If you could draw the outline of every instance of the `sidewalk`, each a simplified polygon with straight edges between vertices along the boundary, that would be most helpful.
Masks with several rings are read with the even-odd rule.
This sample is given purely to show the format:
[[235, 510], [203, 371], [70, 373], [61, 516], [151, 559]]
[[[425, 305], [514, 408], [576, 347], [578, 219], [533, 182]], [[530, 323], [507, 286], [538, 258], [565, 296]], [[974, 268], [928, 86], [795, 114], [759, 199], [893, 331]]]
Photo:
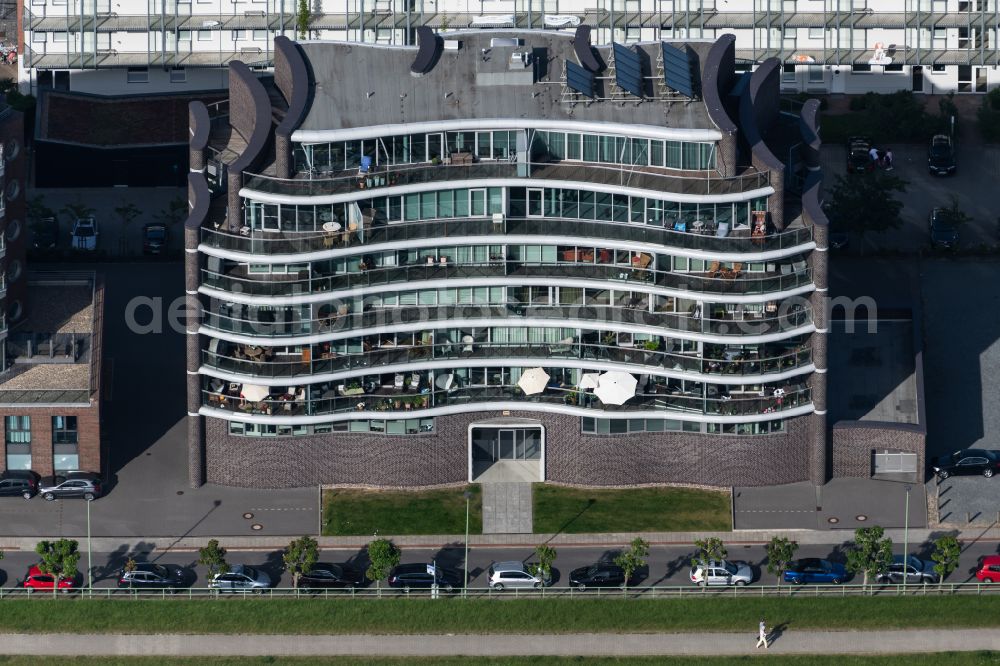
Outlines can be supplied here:
[[[540, 655], [575, 656], [708, 655], [712, 656], [753, 655], [765, 652], [754, 648], [756, 634], [751, 626], [743, 633], [621, 634], [504, 635], [420, 635], [398, 636], [372, 635], [285, 636], [265, 635], [185, 635], [5, 634], [5, 653], [13, 655], [132, 656], [332, 656], [336, 655], [422, 657], [457, 655], [482, 656], [525, 656]], [[843, 632], [795, 631], [791, 628], [774, 632], [768, 654], [890, 654], [962, 651], [1000, 650], [1000, 636], [993, 632], [978, 630], [930, 630]]]
[[[591, 534], [519, 534], [469, 535], [469, 547], [530, 548], [544, 543], [557, 547], [621, 546], [640, 536], [652, 546], [693, 544], [695, 540], [718, 536], [727, 546], [765, 544], [774, 536], [785, 537], [804, 545], [837, 545], [853, 540], [853, 530], [736, 530], [728, 532], [595, 533]], [[285, 536], [218, 536], [220, 537], [96, 537], [91, 540], [94, 552], [113, 551], [128, 542], [142, 543], [147, 552], [164, 551], [193, 551], [204, 546], [208, 539], [217, 538], [221, 545], [231, 550], [278, 550], [286, 547], [292, 538]], [[1000, 541], [1000, 525], [965, 529], [910, 529], [905, 537], [910, 544], [917, 544], [951, 534], [963, 542]], [[379, 535], [402, 547], [415, 548], [437, 548], [450, 544], [464, 544], [465, 534], [454, 535]], [[368, 536], [318, 537], [321, 549], [357, 550], [367, 545], [374, 537]], [[0, 550], [33, 550], [40, 540], [62, 537], [0, 537]], [[903, 529], [887, 529], [884, 533], [896, 543], [904, 542]], [[66, 538], [74, 538], [84, 544], [85, 534]]]

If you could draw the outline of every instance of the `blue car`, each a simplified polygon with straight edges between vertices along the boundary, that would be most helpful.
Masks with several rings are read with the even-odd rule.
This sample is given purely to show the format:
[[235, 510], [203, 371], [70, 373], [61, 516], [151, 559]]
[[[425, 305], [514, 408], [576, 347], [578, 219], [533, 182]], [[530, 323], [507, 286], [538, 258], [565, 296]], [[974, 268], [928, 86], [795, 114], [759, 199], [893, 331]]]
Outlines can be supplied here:
[[839, 584], [847, 580], [847, 571], [843, 565], [818, 558], [807, 558], [796, 561], [784, 573], [784, 580], [793, 584], [816, 583], [826, 583]]

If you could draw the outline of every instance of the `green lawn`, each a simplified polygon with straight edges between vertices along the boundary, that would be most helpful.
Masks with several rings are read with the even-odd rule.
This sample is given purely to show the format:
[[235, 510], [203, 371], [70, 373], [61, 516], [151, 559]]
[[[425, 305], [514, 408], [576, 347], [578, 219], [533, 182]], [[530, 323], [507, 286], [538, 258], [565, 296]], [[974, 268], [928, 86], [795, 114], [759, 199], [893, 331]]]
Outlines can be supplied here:
[[[468, 656], [425, 658], [345, 657], [306, 658], [254, 657], [177, 658], [155, 657], [73, 657], [73, 666], [191, 666], [206, 664], [217, 666], [256, 666], [261, 665], [308, 666], [427, 666], [441, 664], [454, 665], [470, 663]], [[474, 660], [477, 665], [492, 666], [644, 666], [667, 663], [677, 666], [697, 666], [743, 664], [760, 664], [794, 666], [842, 666], [847, 659], [840, 656], [802, 656], [752, 655], [745, 657], [625, 657], [611, 658], [589, 657], [479, 657]], [[997, 664], [1000, 657], [998, 652], [973, 652], [969, 653], [932, 653], [916, 655], [849, 657], [849, 663], [865, 666], [940, 666], [944, 664], [962, 666]], [[0, 666], [37, 666], [39, 660], [36, 656], [12, 657], [0, 656]]]
[[[324, 491], [323, 500], [323, 536], [370, 536], [376, 533], [387, 535], [426, 534], [464, 534], [466, 525], [466, 501], [463, 496], [466, 487], [415, 491], [400, 491], [341, 489]], [[471, 485], [466, 488], [473, 493], [470, 515], [470, 534], [480, 534], [482, 530], [480, 486]]]
[[725, 531], [732, 529], [730, 498], [729, 492], [679, 488], [584, 489], [537, 484], [534, 487], [534, 532], [539, 534], [566, 533], [665, 531]]
[[0, 633], [22, 632], [173, 633], [267, 634], [414, 633], [525, 633], [733, 631], [737, 627], [749, 628], [749, 636], [762, 615], [774, 626], [787, 624], [786, 636], [805, 629], [825, 630], [975, 627], [1000, 627], [996, 598], [991, 596], [859, 597], [760, 598], [748, 594], [740, 597], [645, 600], [605, 599], [464, 600], [459, 597], [439, 600], [394, 599], [348, 600], [307, 599], [269, 600], [149, 600], [41, 599], [0, 601]]

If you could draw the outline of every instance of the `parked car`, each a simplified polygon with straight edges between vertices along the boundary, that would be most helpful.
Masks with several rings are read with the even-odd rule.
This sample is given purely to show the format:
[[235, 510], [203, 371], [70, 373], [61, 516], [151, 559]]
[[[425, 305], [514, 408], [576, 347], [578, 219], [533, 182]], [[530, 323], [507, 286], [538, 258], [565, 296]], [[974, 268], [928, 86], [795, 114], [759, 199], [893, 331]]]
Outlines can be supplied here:
[[175, 588], [184, 585], [185, 571], [178, 567], [170, 567], [153, 563], [137, 563], [134, 569], [130, 571], [123, 569], [118, 573], [118, 588], [139, 589], [152, 589]]
[[826, 583], [839, 584], [845, 581], [848, 576], [844, 565], [817, 558], [804, 558], [793, 563], [784, 573], [783, 580], [794, 584], [815, 583]]
[[57, 219], [53, 217], [47, 217], [39, 220], [33, 231], [33, 246], [35, 249], [46, 250], [54, 249], [58, 246], [59, 224]]
[[299, 587], [306, 589], [339, 588], [349, 588], [361, 586], [364, 580], [363, 573], [345, 564], [316, 564], [310, 571], [303, 574], [299, 577]]
[[957, 245], [959, 237], [958, 231], [954, 227], [947, 218], [947, 209], [935, 208], [930, 212], [929, 225], [930, 240], [932, 247], [949, 249]]
[[983, 558], [980, 566], [976, 573], [976, 578], [980, 581], [986, 583], [1000, 582], [1000, 555], [991, 555]]
[[[33, 590], [47, 590], [51, 592], [54, 586], [54, 577], [50, 574], [43, 573], [37, 565], [34, 565], [29, 568], [22, 587]], [[70, 590], [76, 588], [75, 579], [60, 579], [57, 586], [59, 590]]]
[[400, 564], [393, 568], [388, 577], [388, 585], [393, 588], [401, 588], [407, 590], [413, 588], [431, 588], [435, 581], [439, 587], [446, 591], [450, 591], [461, 586], [461, 579], [457, 573], [436, 566], [430, 563], [419, 563], [417, 564]]
[[933, 175], [947, 176], [955, 173], [956, 169], [956, 161], [953, 141], [950, 136], [942, 134], [932, 136], [928, 151], [928, 164], [929, 172]]
[[965, 474], [981, 474], [985, 477], [990, 478], [1000, 469], [1000, 451], [980, 449], [963, 449], [948, 455], [935, 458], [932, 463], [932, 469], [939, 478], [945, 479], [952, 475]]
[[93, 216], [76, 219], [72, 228], [72, 245], [73, 249], [88, 251], [95, 251], [97, 246], [98, 226]]
[[167, 225], [160, 223], [150, 223], [143, 226], [143, 253], [151, 255], [160, 254], [166, 251], [169, 237]]
[[570, 571], [569, 584], [582, 590], [588, 587], [622, 587], [625, 582], [624, 570], [616, 564], [599, 563], [579, 568]]
[[521, 561], [505, 561], [503, 562], [493, 562], [488, 571], [488, 584], [493, 590], [500, 591], [509, 588], [530, 588], [539, 589], [545, 586], [546, 582], [542, 577], [529, 573]]
[[903, 555], [896, 555], [888, 569], [877, 577], [877, 582], [888, 583], [902, 583], [905, 575], [907, 584], [924, 584], [935, 583], [939, 582], [939, 575], [933, 570], [934, 562], [923, 560], [911, 555], [907, 557], [904, 565]]
[[857, 136], [848, 138], [847, 145], [847, 173], [863, 173], [875, 170], [875, 165], [869, 154], [872, 147], [872, 142], [870, 138]]
[[247, 565], [238, 564], [232, 566], [229, 572], [215, 574], [207, 587], [215, 589], [237, 591], [249, 591], [260, 593], [272, 586], [271, 578], [263, 571]]
[[89, 501], [101, 497], [102, 485], [99, 475], [90, 472], [72, 471], [65, 474], [43, 478], [39, 485], [39, 494], [46, 500], [51, 501], [57, 498], [81, 497]]
[[31, 499], [38, 491], [38, 477], [34, 472], [26, 470], [8, 470], [0, 474], [0, 496], [21, 496], [25, 499]]
[[697, 562], [693, 564], [690, 574], [690, 580], [697, 585], [732, 585], [741, 586], [751, 583], [753, 579], [753, 572], [749, 564], [742, 562], [731, 562], [724, 560], [720, 561]]

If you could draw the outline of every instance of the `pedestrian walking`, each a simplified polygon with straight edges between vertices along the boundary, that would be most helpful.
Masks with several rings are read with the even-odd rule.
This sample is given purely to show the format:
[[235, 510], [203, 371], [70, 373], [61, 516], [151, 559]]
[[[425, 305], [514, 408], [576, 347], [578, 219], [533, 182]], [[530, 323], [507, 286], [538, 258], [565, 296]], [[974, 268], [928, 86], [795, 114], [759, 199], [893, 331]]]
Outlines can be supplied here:
[[756, 644], [756, 648], [759, 649], [762, 644], [767, 650], [769, 648], [768, 644], [766, 624], [765, 625], [765, 621], [762, 617], [759, 624], [759, 635], [758, 640]]
[[884, 164], [885, 170], [889, 171], [893, 170], [893, 154], [891, 148], [887, 148], [885, 152], [884, 160]]
[[878, 165], [880, 156], [879, 151], [875, 146], [872, 146], [869, 151], [869, 156], [873, 165]]

